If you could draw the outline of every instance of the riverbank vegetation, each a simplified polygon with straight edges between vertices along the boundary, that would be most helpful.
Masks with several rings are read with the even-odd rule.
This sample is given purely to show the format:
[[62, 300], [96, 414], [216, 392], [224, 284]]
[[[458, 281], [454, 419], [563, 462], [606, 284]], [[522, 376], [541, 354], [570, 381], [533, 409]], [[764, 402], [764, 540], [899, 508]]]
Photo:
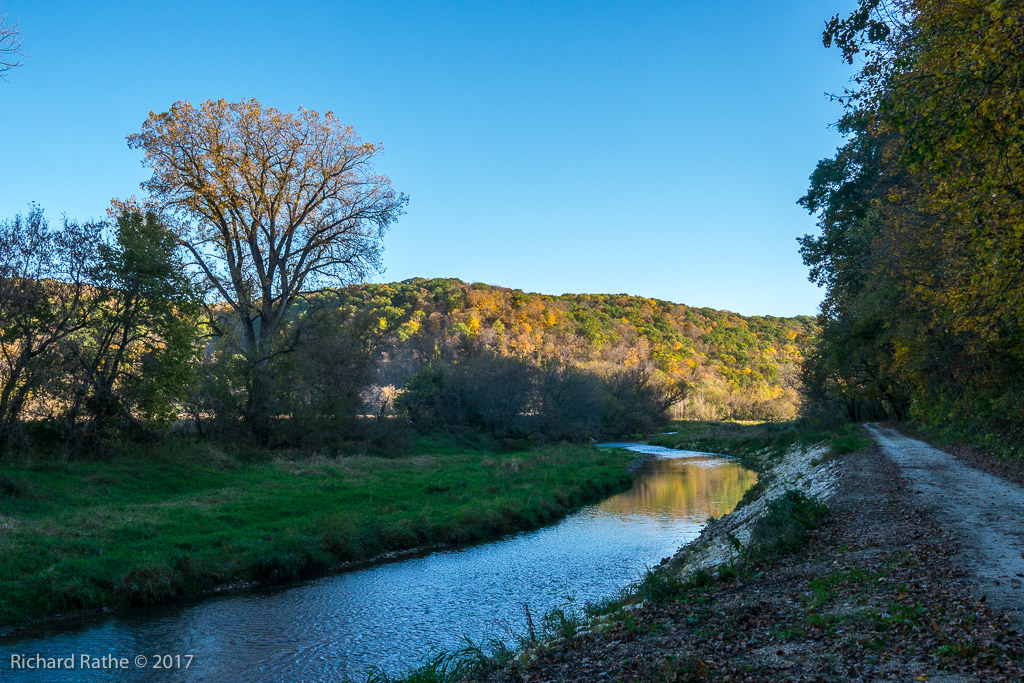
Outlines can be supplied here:
[[[737, 509], [749, 505], [757, 509], [747, 520], [747, 532], [728, 524], [735, 515], [712, 521], [698, 540], [682, 549], [670, 560], [648, 570], [618, 593], [593, 603], [581, 604], [571, 599], [542, 615], [528, 615], [525, 632], [511, 634], [512, 641], [491, 638], [450, 652], [439, 652], [427, 658], [421, 667], [395, 679], [380, 671], [371, 672], [366, 681], [410, 681], [515, 680], [550, 671], [549, 657], [587, 667], [593, 654], [580, 644], [583, 640], [604, 649], [606, 633], [632, 640], [685, 625], [659, 622], [649, 616], [682, 603], [702, 605], [711, 610], [717, 587], [727, 583], [752, 581], [756, 575], [765, 576], [803, 549], [810, 540], [812, 532], [826, 522], [830, 513], [824, 503], [798, 489], [810, 481], [805, 470], [793, 467], [794, 458], [809, 457], [806, 449], [813, 448], [822, 458], [813, 460], [814, 466], [831, 467], [822, 463], [838, 454], [820, 447], [846, 434], [846, 427], [830, 430], [803, 421], [777, 425], [679, 421], [677, 432], [656, 437], [664, 446], [693, 449], [695, 443], [713, 443], [717, 451], [740, 457], [759, 472], [757, 485], [748, 489]], [[567, 679], [594, 678], [599, 671], [586, 676], [569, 666], [563, 671]], [[724, 556], [714, 547], [724, 543], [737, 552]], [[718, 560], [712, 565], [704, 564], [705, 550]], [[745, 536], [742, 544], [736, 534]]]
[[[268, 413], [254, 432], [249, 419], [252, 371], [241, 350], [244, 344], [226, 304], [204, 302], [198, 282], [189, 282], [172, 233], [158, 214], [122, 207], [109, 238], [104, 238], [105, 224], [64, 223], [52, 228], [39, 207], [0, 225], [0, 254], [5, 258], [0, 296], [3, 300], [0, 377], [0, 457], [36, 451], [94, 456], [123, 442], [160, 440], [172, 429], [201, 440], [338, 451], [357, 441], [388, 455], [400, 454], [417, 432], [470, 428], [500, 439], [580, 440], [649, 432], [668, 414], [792, 418], [799, 402], [796, 384], [801, 342], [811, 327], [808, 319], [751, 318], [634, 297], [598, 295], [550, 297], [444, 279], [321, 290], [299, 302], [280, 326], [280, 344], [260, 372], [261, 410]], [[16, 245], [34, 243], [31, 259]]]
[[174, 438], [156, 446], [130, 446], [114, 457], [68, 460], [33, 457], [6, 466], [0, 474], [0, 626], [81, 610], [162, 602], [202, 593], [214, 587], [239, 583], [274, 583], [323, 574], [342, 563], [369, 559], [384, 553], [443, 544], [467, 543], [549, 523], [582, 505], [629, 485], [628, 463], [636, 456], [622, 450], [566, 445], [539, 446], [512, 452], [485, 438], [470, 435], [461, 440], [445, 437], [418, 438], [404, 458], [385, 458], [368, 454], [331, 457], [296, 451], [219, 446]]
[[672, 432], [653, 436], [648, 440], [651, 444], [665, 447], [731, 455], [742, 458], [771, 458], [782, 454], [793, 446], [807, 447], [814, 444], [827, 443], [831, 454], [842, 455], [866, 446], [871, 442], [856, 424], [836, 422], [825, 423], [805, 419], [783, 422], [747, 422], [676, 421], [672, 423]]
[[[815, 498], [790, 490], [769, 500], [753, 522], [750, 538], [735, 562], [681, 574], [691, 556], [685, 550], [672, 563], [650, 570], [622, 594], [596, 605], [568, 603], [530, 622], [541, 625], [521, 635], [517, 643], [491, 640], [435, 655], [406, 676], [390, 677], [380, 671], [369, 674], [368, 682], [398, 681], [647, 680], [875, 679], [902, 676], [922, 680], [949, 676], [991, 680], [1016, 680], [1024, 671], [1024, 645], [1008, 616], [995, 612], [964, 580], [957, 556], [964, 539], [940, 522], [909, 491], [895, 464], [867, 441], [852, 445], [847, 439], [857, 434], [844, 427], [830, 437], [832, 463], [819, 466], [839, 469], [838, 488], [825, 507]], [[693, 424], [690, 435], [662, 435], [691, 439], [710, 433], [727, 452], [760, 454], [768, 467], [781, 453], [823, 433], [800, 424], [781, 426]]]
[[826, 25], [825, 42], [839, 47], [846, 62], [862, 64], [850, 90], [840, 97], [847, 109], [838, 126], [849, 139], [835, 156], [818, 163], [802, 205], [818, 216], [821, 234], [804, 237], [801, 251], [815, 281], [826, 289], [819, 334], [803, 370], [811, 407], [852, 419], [910, 419], [924, 428], [969, 442], [985, 444], [1003, 454], [1020, 454], [1024, 436], [1024, 278], [1024, 99], [1024, 9], [1019, 4], [981, 0], [863, 0], [849, 17], [836, 16]]

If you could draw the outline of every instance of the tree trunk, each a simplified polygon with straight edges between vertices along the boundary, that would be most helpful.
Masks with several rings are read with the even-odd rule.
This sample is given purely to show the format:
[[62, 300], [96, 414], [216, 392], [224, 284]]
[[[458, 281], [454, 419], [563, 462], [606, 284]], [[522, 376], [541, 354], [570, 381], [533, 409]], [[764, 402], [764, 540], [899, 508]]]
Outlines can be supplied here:
[[245, 415], [245, 421], [252, 434], [263, 444], [270, 442], [271, 430], [271, 413], [270, 409], [271, 389], [271, 384], [269, 376], [269, 362], [265, 360], [259, 360], [250, 366], [249, 370], [248, 393]]

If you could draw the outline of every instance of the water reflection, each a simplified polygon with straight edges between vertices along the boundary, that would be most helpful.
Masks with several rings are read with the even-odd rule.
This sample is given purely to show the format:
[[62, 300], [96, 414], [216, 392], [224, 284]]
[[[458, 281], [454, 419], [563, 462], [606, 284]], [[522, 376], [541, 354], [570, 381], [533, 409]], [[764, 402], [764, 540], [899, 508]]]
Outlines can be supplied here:
[[654, 516], [661, 518], [684, 519], [703, 522], [710, 516], [719, 517], [730, 512], [746, 490], [756, 482], [756, 474], [735, 463], [726, 461], [719, 457], [695, 455], [687, 458], [666, 458], [648, 461], [629, 492], [611, 497], [597, 506], [600, 510], [609, 514]]
[[585, 508], [555, 525], [487, 544], [441, 552], [281, 588], [246, 591], [190, 603], [145, 610], [134, 610], [25, 632], [0, 642], [0, 677], [7, 681], [12, 653], [64, 656], [82, 654], [127, 656], [165, 654], [194, 654], [192, 666], [186, 671], [127, 670], [123, 671], [16, 672], [9, 680], [224, 680], [258, 679], [319, 680], [360, 676], [366, 668], [377, 663], [393, 673], [405, 670], [439, 647], [458, 647], [462, 633], [475, 639], [524, 629], [523, 602], [539, 613], [563, 602], [570, 593], [580, 602], [608, 597], [697, 534], [708, 517], [729, 513], [756, 476], [728, 458], [627, 444], [631, 449], [660, 456], [641, 465], [631, 490]]

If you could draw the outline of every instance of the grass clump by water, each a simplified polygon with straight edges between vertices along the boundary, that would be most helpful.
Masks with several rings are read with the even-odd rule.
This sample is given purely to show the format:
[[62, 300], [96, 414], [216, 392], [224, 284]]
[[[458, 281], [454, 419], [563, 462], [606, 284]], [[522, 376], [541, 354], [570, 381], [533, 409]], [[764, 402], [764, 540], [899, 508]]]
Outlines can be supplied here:
[[481, 643], [474, 643], [470, 638], [463, 636], [464, 646], [450, 651], [440, 651], [425, 658], [422, 664], [402, 675], [392, 676], [378, 668], [371, 668], [363, 678], [364, 683], [454, 683], [464, 681], [475, 680], [488, 673], [509, 664], [517, 654], [516, 650], [500, 639], [494, 638], [488, 639]]
[[378, 668], [372, 668], [365, 674], [364, 683], [451, 683], [476, 680], [489, 673], [513, 664], [515, 660], [525, 649], [556, 640], [575, 638], [588, 625], [589, 605], [581, 608], [572, 596], [567, 596], [562, 604], [557, 605], [539, 617], [540, 628], [536, 629], [533, 613], [528, 605], [524, 604], [527, 626], [526, 633], [510, 634], [513, 645], [499, 638], [490, 637], [477, 644], [467, 636], [462, 636], [463, 646], [450, 650], [442, 650], [427, 656], [419, 666], [404, 674], [393, 676]]
[[806, 542], [810, 531], [816, 528], [829, 512], [826, 506], [800, 491], [788, 490], [781, 496], [768, 503], [765, 513], [756, 520], [751, 531], [751, 540], [747, 550], [748, 556], [756, 561], [770, 560], [799, 550]]
[[635, 456], [624, 450], [565, 445], [548, 445], [512, 452], [489, 442], [462, 444], [447, 436], [422, 437], [408, 456], [396, 458], [366, 456], [331, 457], [294, 452], [220, 448], [183, 440], [130, 450], [101, 461], [50, 460], [37, 457], [6, 467], [0, 489], [0, 626], [13, 625], [58, 614], [107, 607], [159, 603], [195, 595], [215, 586], [240, 582], [277, 583], [322, 574], [344, 562], [365, 560], [384, 553], [431, 545], [471, 542], [545, 524], [629, 484], [627, 465]]
[[648, 568], [641, 579], [632, 586], [632, 594], [637, 598], [646, 602], [659, 603], [677, 596], [685, 586], [683, 579], [670, 571], [665, 571]]
[[383, 670], [371, 669], [365, 677], [365, 683], [452, 683], [466, 680], [471, 675], [480, 672], [478, 667], [474, 666], [473, 660], [464, 657], [458, 652], [441, 652], [427, 658], [425, 662], [404, 676], [392, 677]]

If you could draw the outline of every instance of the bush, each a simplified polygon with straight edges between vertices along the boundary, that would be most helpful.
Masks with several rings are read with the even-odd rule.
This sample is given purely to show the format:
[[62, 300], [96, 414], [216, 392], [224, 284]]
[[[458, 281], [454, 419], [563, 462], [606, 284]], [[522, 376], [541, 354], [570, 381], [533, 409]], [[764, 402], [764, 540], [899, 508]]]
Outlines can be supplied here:
[[603, 417], [604, 432], [612, 434], [642, 434], [650, 432], [660, 423], [664, 421], [668, 407], [678, 398], [678, 389], [674, 391], [663, 375], [643, 365], [639, 365], [622, 369], [613, 370], [602, 379], [609, 397], [608, 406]]
[[555, 362], [538, 366], [524, 359], [500, 356], [488, 351], [467, 354], [452, 362], [434, 361], [409, 378], [395, 405], [421, 431], [443, 428], [471, 428], [503, 440], [514, 440], [527, 438], [577, 441], [609, 435], [647, 433], [664, 420], [667, 407], [675, 398], [664, 377], [644, 366], [610, 370], [603, 375]]
[[396, 408], [405, 412], [418, 429], [425, 431], [440, 427], [468, 427], [484, 431], [497, 438], [523, 438], [535, 430], [537, 421], [533, 417], [538, 406], [538, 369], [526, 361], [516, 358], [499, 356], [485, 352], [464, 357], [457, 362], [447, 363], [436, 362], [428, 365], [409, 379], [403, 392], [396, 402]]
[[805, 544], [810, 531], [817, 527], [827, 513], [827, 507], [799, 491], [789, 489], [783, 495], [769, 503], [765, 514], [756, 520], [751, 533], [751, 541], [748, 551], [754, 559], [771, 559], [794, 552]]
[[665, 570], [652, 569], [648, 568], [642, 578], [633, 587], [635, 595], [648, 602], [657, 603], [666, 601], [679, 595], [685, 586], [684, 582], [680, 577]]
[[543, 366], [540, 375], [540, 403], [542, 412], [541, 427], [547, 437], [552, 439], [576, 441], [597, 437], [606, 431], [605, 426], [606, 418], [612, 407], [612, 401], [605, 385], [600, 378], [573, 367], [551, 362]]

